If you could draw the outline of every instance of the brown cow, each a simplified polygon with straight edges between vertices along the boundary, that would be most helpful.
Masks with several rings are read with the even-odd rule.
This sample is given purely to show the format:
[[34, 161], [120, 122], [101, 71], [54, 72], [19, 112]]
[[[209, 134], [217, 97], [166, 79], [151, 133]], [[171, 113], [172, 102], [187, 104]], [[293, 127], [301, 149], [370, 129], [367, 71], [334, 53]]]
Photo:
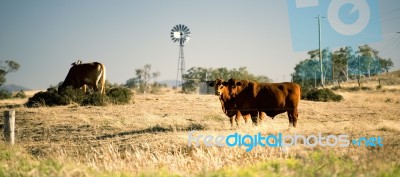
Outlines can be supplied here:
[[232, 78], [226, 82], [223, 82], [223, 85], [227, 86], [229, 94], [235, 101], [236, 106], [239, 111], [243, 114], [251, 114], [253, 122], [258, 122], [258, 114], [254, 111], [261, 111], [267, 114], [268, 116], [273, 118], [277, 115], [282, 113], [287, 112], [289, 120], [289, 127], [291, 124], [296, 127], [298, 116], [298, 104], [300, 100], [301, 93], [301, 89], [299, 85], [294, 83], [284, 82], [286, 83], [260, 83], [243, 80], [240, 81]]
[[[222, 109], [225, 114], [229, 117], [230, 121], [231, 127], [233, 127], [233, 118], [235, 115], [235, 118], [236, 126], [239, 127], [238, 121], [239, 121], [240, 116], [242, 116], [241, 114], [235, 107], [233, 100], [231, 100], [228, 92], [227, 91], [227, 87], [223, 86], [222, 84], [223, 80], [219, 79], [217, 79], [213, 82], [210, 82], [209, 85], [210, 87], [214, 87], [215, 91], [215, 95], [219, 96], [219, 101], [220, 99]], [[245, 117], [244, 118], [245, 122], [247, 122], [248, 116], [247, 116]]]
[[73, 63], [63, 83], [59, 87], [59, 92], [62, 93], [62, 92], [67, 86], [71, 86], [75, 89], [78, 89], [82, 87], [84, 88], [84, 92], [86, 92], [84, 85], [87, 85], [93, 87], [94, 91], [100, 91], [100, 93], [105, 94], [106, 67], [101, 63], [95, 62], [92, 63], [85, 63], [81, 64], [77, 63]]
[[[209, 83], [209, 87], [214, 87], [215, 91], [215, 95], [219, 96], [219, 98], [223, 112], [229, 117], [232, 128], [233, 126], [233, 119], [234, 115], [235, 117], [236, 126], [239, 127], [238, 121], [239, 121], [240, 116], [242, 116], [246, 124], [251, 115], [249, 114], [241, 114], [241, 112], [237, 110], [234, 100], [232, 100], [227, 89], [228, 88], [223, 85], [222, 86], [223, 80], [219, 79], [217, 79], [214, 81]], [[260, 111], [260, 115], [261, 119], [264, 117], [262, 113]]]

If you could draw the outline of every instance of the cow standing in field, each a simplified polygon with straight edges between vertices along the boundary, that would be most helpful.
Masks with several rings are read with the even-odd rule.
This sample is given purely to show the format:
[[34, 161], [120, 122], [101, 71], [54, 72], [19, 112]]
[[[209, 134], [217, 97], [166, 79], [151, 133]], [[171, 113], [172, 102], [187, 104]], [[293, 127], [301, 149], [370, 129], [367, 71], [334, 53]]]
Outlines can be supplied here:
[[[236, 109], [235, 110], [235, 106], [234, 102], [230, 97], [226, 87], [222, 85], [222, 81], [223, 82], [221, 79], [216, 79], [214, 82], [210, 82], [209, 85], [210, 87], [214, 87], [215, 91], [215, 96], [216, 94], [219, 98], [223, 112], [228, 116], [230, 121], [231, 127], [233, 127], [233, 119], [234, 115], [235, 117], [236, 126], [239, 127], [238, 121], [239, 121], [240, 116], [242, 116], [240, 112]], [[248, 116], [243, 116], [243, 117], [246, 123], [247, 122]]]
[[236, 108], [243, 114], [251, 114], [252, 119], [253, 123], [257, 124], [258, 120], [258, 114], [255, 110], [263, 112], [268, 116], [273, 118], [277, 115], [282, 113], [287, 112], [289, 120], [289, 126], [292, 125], [296, 127], [298, 116], [298, 104], [300, 100], [301, 93], [301, 89], [298, 84], [285, 82], [286, 83], [260, 83], [243, 80], [238, 80], [231, 78], [226, 82], [222, 82], [223, 85], [227, 86], [229, 94], [235, 102]]
[[101, 94], [105, 94], [106, 69], [104, 65], [100, 63], [96, 62], [90, 63], [79, 63], [79, 61], [74, 63], [73, 63], [64, 81], [58, 90], [61, 93], [67, 86], [71, 86], [75, 89], [79, 89], [79, 88], [83, 87], [83, 90], [86, 94], [86, 89], [85, 85], [90, 86], [95, 90], [93, 91], [100, 91]]
[[[236, 107], [235, 102], [231, 97], [229, 94], [227, 87], [222, 84], [224, 80], [218, 79], [214, 81], [209, 83], [209, 87], [214, 87], [215, 93], [215, 95], [219, 96], [219, 98], [223, 112], [229, 117], [230, 121], [231, 127], [233, 127], [233, 119], [234, 115], [235, 117], [236, 126], [239, 127], [239, 126], [238, 122], [240, 117], [242, 116], [246, 124], [251, 115], [249, 114], [241, 114], [241, 113]], [[261, 119], [263, 116], [260, 111], [260, 115]]]

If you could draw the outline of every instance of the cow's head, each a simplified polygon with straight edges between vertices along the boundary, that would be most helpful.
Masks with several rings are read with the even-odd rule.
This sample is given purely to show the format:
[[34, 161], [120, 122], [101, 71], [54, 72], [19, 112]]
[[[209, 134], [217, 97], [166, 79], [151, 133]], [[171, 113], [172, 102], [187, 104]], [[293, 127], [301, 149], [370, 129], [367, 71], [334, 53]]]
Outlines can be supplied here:
[[228, 82], [223, 83], [223, 85], [225, 85], [227, 87], [229, 95], [233, 97], [235, 97], [241, 90], [241, 86], [244, 84], [240, 81], [232, 78], [227, 81]]
[[223, 86], [224, 81], [220, 79], [216, 79], [216, 80], [211, 82], [208, 84], [210, 87], [214, 87], [215, 93], [215, 95], [219, 96], [223, 94], [222, 93], [224, 92], [224, 89], [226, 89], [224, 85]]
[[62, 83], [63, 84], [59, 84], [58, 91], [58, 93], [62, 94], [65, 91], [66, 87], [70, 86], [74, 87], [74, 79], [76, 76], [76, 74], [80, 64], [77, 64], [73, 63], [65, 79]]
[[63, 94], [65, 90], [68, 85], [65, 81], [61, 84], [59, 84], [58, 91], [59, 94]]

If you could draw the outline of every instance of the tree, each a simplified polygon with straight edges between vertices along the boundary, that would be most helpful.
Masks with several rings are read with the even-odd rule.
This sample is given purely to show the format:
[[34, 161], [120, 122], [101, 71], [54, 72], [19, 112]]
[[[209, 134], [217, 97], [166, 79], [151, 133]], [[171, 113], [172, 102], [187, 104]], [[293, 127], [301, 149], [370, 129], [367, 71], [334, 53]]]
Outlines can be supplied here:
[[185, 93], [191, 93], [195, 92], [198, 86], [201, 81], [204, 81], [210, 78], [207, 78], [209, 72], [210, 71], [205, 68], [199, 67], [194, 67], [190, 68], [184, 76], [184, 77], [186, 80], [183, 84], [182, 86], [183, 90], [181, 90]]
[[292, 74], [292, 78], [293, 82], [299, 83], [300, 85], [305, 86], [312, 86], [316, 87], [317, 82], [320, 82], [320, 71], [319, 67], [320, 65], [318, 60], [312, 59], [305, 59], [296, 65], [294, 69], [296, 71]]
[[332, 59], [332, 54], [329, 50], [329, 48], [326, 48], [321, 51], [322, 55], [323, 73], [323, 78], [321, 79], [325, 80], [322, 82], [326, 85], [330, 78], [333, 78], [332, 73], [332, 71], [331, 73], [333, 67], [331, 57]]
[[391, 67], [394, 67], [394, 64], [392, 60], [391, 59], [391, 58], [386, 59], [380, 58], [379, 59], [379, 60], [381, 67], [382, 72], [384, 72], [386, 71], [387, 74], [389, 70]]
[[351, 47], [344, 47], [346, 48], [341, 48], [337, 51], [333, 52], [331, 58], [332, 56], [332, 78], [338, 82], [339, 86], [341, 81], [347, 81], [348, 79], [348, 61], [350, 60], [351, 56], [351, 51], [352, 51]]
[[149, 83], [151, 80], [156, 78], [159, 77], [160, 73], [158, 71], [156, 72], [151, 72], [151, 66], [150, 64], [146, 64], [143, 68], [135, 69], [135, 71], [136, 77], [127, 80], [127, 81], [125, 85], [128, 87], [137, 89], [140, 93], [147, 93], [149, 89]]
[[194, 92], [199, 87], [199, 83], [202, 82], [207, 81], [211, 81], [217, 79], [227, 80], [231, 78], [247, 80], [250, 80], [260, 82], [271, 82], [272, 80], [266, 76], [257, 76], [253, 74], [250, 73], [247, 69], [247, 67], [242, 67], [230, 69], [230, 70], [226, 68], [217, 68], [215, 69], [211, 68], [193, 67], [188, 70], [186, 76], [185, 74], [186, 81], [183, 88], [185, 88], [184, 92], [189, 93]]
[[[375, 66], [380, 63], [378, 61], [377, 63], [377, 58], [379, 58], [378, 54], [379, 52], [366, 44], [365, 45], [359, 46], [359, 50], [357, 52], [360, 56], [360, 61], [359, 66], [360, 64], [360, 70], [366, 72], [369, 78], [371, 75], [378, 74], [376, 73], [377, 68], [381, 68], [379, 66]], [[381, 70], [377, 71], [380, 72], [380, 71]]]
[[[324, 78], [332, 78], [332, 81], [338, 81], [340, 85], [340, 81], [346, 81], [350, 78], [357, 79], [360, 85], [361, 76], [367, 75], [369, 77], [389, 70], [389, 69], [394, 66], [392, 59], [384, 59], [379, 56], [379, 51], [376, 50], [365, 44], [366, 45], [359, 46], [357, 51], [353, 53], [353, 49], [349, 46], [340, 48], [338, 51], [331, 52], [327, 49], [322, 50], [323, 68], [323, 74]], [[317, 80], [320, 80], [320, 70], [319, 61], [315, 60], [318, 58], [318, 50], [312, 50], [308, 52], [310, 58], [299, 62], [294, 68], [295, 72], [291, 74], [293, 81], [302, 85], [303, 86], [307, 86], [316, 85]]]
[[137, 78], [131, 78], [127, 80], [125, 86], [129, 88], [137, 88], [139, 84], [139, 83]]
[[[6, 78], [5, 78], [8, 73], [17, 71], [18, 70], [20, 66], [17, 62], [11, 60], [7, 60], [5, 61], [0, 61], [0, 86], [4, 84], [6, 82]], [[5, 66], [4, 64], [5, 62]]]

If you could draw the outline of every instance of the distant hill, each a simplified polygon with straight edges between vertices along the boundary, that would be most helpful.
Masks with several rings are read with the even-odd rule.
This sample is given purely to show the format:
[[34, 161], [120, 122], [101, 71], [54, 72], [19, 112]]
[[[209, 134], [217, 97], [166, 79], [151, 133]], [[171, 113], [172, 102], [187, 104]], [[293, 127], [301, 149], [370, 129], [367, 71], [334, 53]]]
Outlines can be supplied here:
[[4, 84], [6, 85], [2, 85], [0, 88], [0, 90], [7, 90], [9, 92], [17, 92], [21, 90], [26, 91], [31, 91], [31, 89], [21, 86], [13, 84]]

